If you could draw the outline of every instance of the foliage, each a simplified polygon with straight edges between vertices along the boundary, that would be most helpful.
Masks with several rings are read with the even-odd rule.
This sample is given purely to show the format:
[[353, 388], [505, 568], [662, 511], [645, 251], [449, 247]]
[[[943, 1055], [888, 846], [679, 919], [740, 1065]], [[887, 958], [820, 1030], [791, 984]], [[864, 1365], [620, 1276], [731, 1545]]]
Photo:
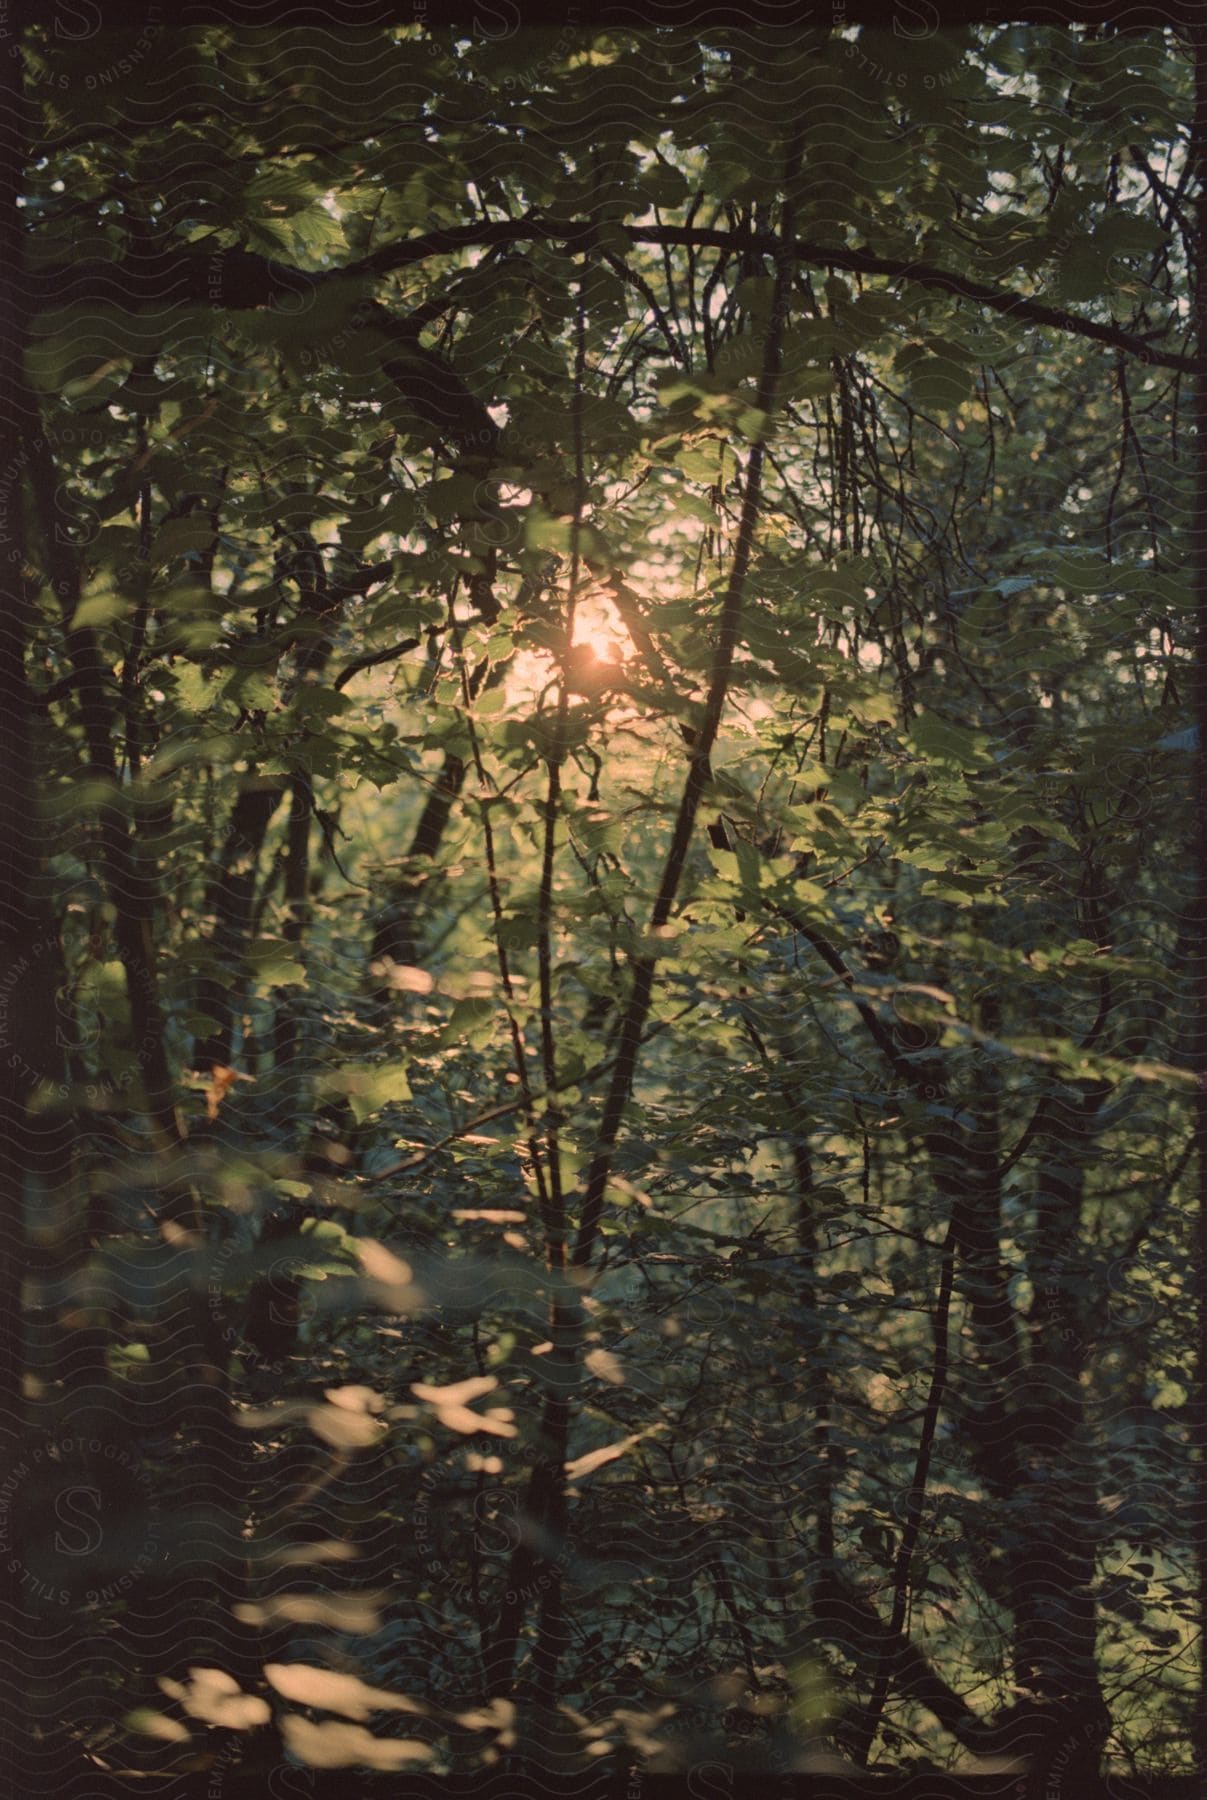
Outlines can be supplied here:
[[[1184, 1768], [1197, 1642], [1189, 1545], [1170, 1496], [1188, 1476], [1190, 1165], [1189, 507], [1190, 57], [1172, 33], [1062, 27], [802, 31], [524, 29], [500, 40], [417, 26], [362, 31], [187, 29], [124, 71], [114, 35], [76, 42], [34, 25], [24, 35], [29, 134], [21, 194], [29, 424], [20, 480], [40, 835], [36, 881], [56, 1042], [19, 1040], [37, 1157], [28, 1168], [30, 1470], [18, 1483], [31, 1605], [77, 1604], [98, 1708], [63, 1721], [50, 1660], [33, 1711], [112, 1768], [212, 1769], [229, 1759], [440, 1771], [522, 1754], [569, 1768], [611, 1754], [670, 1769], [709, 1753], [777, 1768], [831, 1757], [936, 1767], [1076, 1751], [1133, 1772]], [[100, 1497], [101, 1546], [81, 1563], [44, 1522], [81, 1483]]]

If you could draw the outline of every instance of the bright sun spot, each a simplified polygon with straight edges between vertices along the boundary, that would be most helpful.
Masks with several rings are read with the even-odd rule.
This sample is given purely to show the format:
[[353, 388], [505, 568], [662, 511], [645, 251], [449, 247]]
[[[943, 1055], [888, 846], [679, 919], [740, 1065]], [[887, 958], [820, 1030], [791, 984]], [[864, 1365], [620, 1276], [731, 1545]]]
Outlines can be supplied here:
[[591, 594], [581, 599], [576, 607], [572, 644], [574, 648], [587, 650], [600, 660], [607, 662], [625, 662], [632, 653], [634, 646], [614, 604], [603, 596]]
[[[635, 654], [635, 647], [613, 602], [597, 591], [587, 591], [577, 603], [571, 641], [572, 661], [575, 672], [571, 679], [571, 697], [580, 696], [584, 690], [578, 684], [587, 675], [587, 692], [594, 686], [588, 672], [597, 667], [605, 685], [611, 679], [610, 672], [629, 663]], [[558, 678], [558, 663], [549, 650], [522, 649], [515, 658], [508, 677], [508, 689], [513, 699], [523, 695], [552, 694]]]

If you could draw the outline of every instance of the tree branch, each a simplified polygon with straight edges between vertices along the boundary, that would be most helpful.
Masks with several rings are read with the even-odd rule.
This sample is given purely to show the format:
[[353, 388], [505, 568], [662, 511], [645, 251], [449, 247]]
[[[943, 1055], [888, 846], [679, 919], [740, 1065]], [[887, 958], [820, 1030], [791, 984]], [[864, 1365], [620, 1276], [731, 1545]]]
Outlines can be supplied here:
[[[376, 279], [440, 255], [538, 241], [561, 243], [569, 252], [586, 252], [597, 245], [597, 225], [590, 219], [557, 220], [529, 214], [515, 220], [486, 221], [434, 230], [389, 245], [342, 269], [311, 273], [238, 249], [205, 256], [174, 250], [132, 256], [121, 262], [57, 266], [24, 277], [32, 311], [89, 303], [166, 307], [206, 303], [237, 311], [298, 299], [340, 282]], [[806, 239], [793, 239], [792, 254], [797, 261], [817, 267], [875, 276], [934, 289], [1020, 320], [1113, 347], [1149, 364], [1190, 373], [1199, 367], [1198, 357], [1156, 347], [1151, 338], [937, 266]], [[774, 234], [692, 227], [610, 227], [611, 235], [621, 229], [631, 245], [717, 249], [734, 254], [775, 256], [777, 243]]]
[[911, 1585], [913, 1560], [921, 1530], [931, 1461], [948, 1379], [950, 1314], [953, 1295], [957, 1238], [954, 1213], [942, 1244], [940, 1283], [932, 1322], [934, 1347], [931, 1377], [902, 1532], [893, 1567], [893, 1599], [888, 1632], [878, 1656], [869, 1703], [861, 1727], [856, 1760], [866, 1766], [904, 1643], [908, 1640], [907, 1615]]

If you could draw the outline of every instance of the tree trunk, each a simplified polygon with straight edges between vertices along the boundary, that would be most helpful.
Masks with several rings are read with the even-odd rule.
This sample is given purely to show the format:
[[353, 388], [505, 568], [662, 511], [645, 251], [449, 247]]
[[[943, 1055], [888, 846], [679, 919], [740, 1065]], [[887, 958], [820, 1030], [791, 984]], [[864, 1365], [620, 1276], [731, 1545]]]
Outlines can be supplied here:
[[244, 973], [244, 960], [250, 939], [260, 859], [269, 824], [287, 788], [281, 778], [252, 776], [245, 782], [233, 808], [220, 864], [209, 884], [205, 904], [205, 915], [214, 919], [208, 947], [215, 966], [198, 983], [198, 1008], [214, 1025], [195, 1053], [196, 1066], [204, 1072], [216, 1065], [231, 1065], [237, 1004]]
[[[1190, 998], [1191, 1065], [1197, 1079], [1194, 1114], [1194, 1132], [1197, 1156], [1197, 1205], [1194, 1265], [1197, 1364], [1192, 1418], [1197, 1467], [1191, 1527], [1196, 1562], [1200, 1639], [1200, 1685], [1194, 1723], [1195, 1752], [1200, 1781], [1207, 1785], [1207, 373], [1199, 366], [1194, 391], [1196, 486], [1191, 544], [1194, 560], [1197, 615], [1193, 691], [1197, 738], [1193, 775], [1193, 851], [1196, 879], [1192, 924], [1193, 947]], [[1207, 26], [1197, 23], [1188, 27], [1194, 60], [1194, 112], [1190, 150], [1197, 186], [1194, 224], [1197, 252], [1193, 293], [1194, 339], [1201, 358], [1207, 345]]]
[[1056, 1108], [1039, 1167], [1035, 1233], [1028, 1261], [1035, 1298], [1029, 1319], [1031, 1355], [1013, 1425], [1018, 1485], [1020, 1545], [1007, 1562], [1014, 1603], [1014, 1674], [1025, 1695], [1016, 1715], [1019, 1750], [1030, 1757], [1033, 1781], [1059, 1769], [1069, 1783], [1096, 1779], [1108, 1722], [1097, 1670], [1096, 1613], [1093, 1592], [1098, 1531], [1097, 1480], [1087, 1433], [1081, 1377], [1085, 1359], [1085, 1293], [1082, 1205], [1086, 1169], [1093, 1152], [1093, 1129], [1104, 1092], [1092, 1089], [1075, 1109]]
[[[422, 955], [420, 903], [430, 876], [410, 873], [396, 882], [387, 905], [380, 911], [372, 937], [371, 964], [390, 962], [402, 966], [418, 966]], [[408, 853], [408, 862], [432, 861], [437, 853], [466, 774], [466, 764], [461, 757], [450, 751], [421, 813]], [[377, 975], [376, 999], [383, 1004], [390, 998], [393, 990]]]

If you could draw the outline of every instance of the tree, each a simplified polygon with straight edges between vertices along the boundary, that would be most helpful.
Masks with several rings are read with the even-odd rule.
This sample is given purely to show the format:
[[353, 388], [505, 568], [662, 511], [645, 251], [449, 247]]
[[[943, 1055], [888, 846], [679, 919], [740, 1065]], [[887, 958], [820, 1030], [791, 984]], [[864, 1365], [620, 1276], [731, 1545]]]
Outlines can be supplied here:
[[[992, 1754], [1085, 1784], [1100, 1766], [1176, 1772], [1197, 1740], [1195, 1530], [1159, 1499], [1200, 1464], [1202, 1392], [1183, 1325], [1201, 1260], [1203, 825], [1187, 791], [1205, 731], [1187, 393], [1197, 376], [1201, 103], [1195, 39], [1097, 24], [941, 30], [527, 29], [500, 40], [411, 25], [325, 31], [202, 26], [147, 46], [23, 29], [24, 132], [5, 217], [20, 254], [9, 506], [17, 583], [4, 727], [13, 733], [13, 967], [34, 935], [48, 947], [23, 1013], [58, 1022], [15, 1063], [9, 1184], [13, 1244], [29, 1215], [33, 1299], [23, 1359], [32, 1462], [13, 1503], [34, 1610], [80, 1596], [103, 1696], [87, 1719], [36, 1692], [30, 1716], [122, 1768], [291, 1755], [320, 1766], [460, 1768], [488, 1758], [700, 1757], [945, 1766]], [[110, 1527], [87, 1555], [45, 1523], [86, 1490]], [[160, 1608], [176, 1595], [166, 1667]]]

